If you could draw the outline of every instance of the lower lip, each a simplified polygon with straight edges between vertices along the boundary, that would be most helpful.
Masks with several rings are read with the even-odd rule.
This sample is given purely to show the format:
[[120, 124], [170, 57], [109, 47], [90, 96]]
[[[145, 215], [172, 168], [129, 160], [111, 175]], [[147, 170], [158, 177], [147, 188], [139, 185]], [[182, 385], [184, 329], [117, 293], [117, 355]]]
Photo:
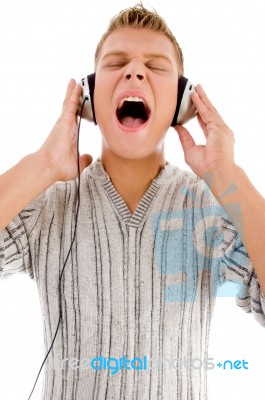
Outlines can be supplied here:
[[146, 121], [141, 125], [137, 127], [126, 127], [125, 125], [121, 124], [119, 120], [116, 115], [116, 120], [119, 128], [123, 130], [124, 131], [134, 133], [132, 132], [137, 132], [143, 130], [147, 125], [149, 121], [150, 117], [149, 117], [147, 121]]

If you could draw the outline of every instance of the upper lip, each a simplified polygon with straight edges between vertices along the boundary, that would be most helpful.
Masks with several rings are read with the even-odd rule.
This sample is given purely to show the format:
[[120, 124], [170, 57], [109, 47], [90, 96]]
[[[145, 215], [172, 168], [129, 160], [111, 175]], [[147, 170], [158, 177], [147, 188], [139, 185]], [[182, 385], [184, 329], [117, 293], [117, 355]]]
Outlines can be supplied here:
[[150, 104], [150, 103], [146, 96], [143, 92], [132, 90], [127, 90], [120, 93], [116, 100], [116, 110], [122, 99], [123, 99], [126, 97], [138, 97], [144, 100], [144, 104], [148, 111], [149, 113], [151, 109]]

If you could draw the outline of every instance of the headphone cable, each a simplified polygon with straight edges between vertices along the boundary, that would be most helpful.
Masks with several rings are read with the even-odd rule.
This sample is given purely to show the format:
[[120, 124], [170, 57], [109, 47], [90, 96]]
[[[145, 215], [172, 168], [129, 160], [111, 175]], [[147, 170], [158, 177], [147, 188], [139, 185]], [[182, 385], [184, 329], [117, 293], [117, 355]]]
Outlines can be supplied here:
[[73, 244], [76, 236], [77, 225], [80, 205], [80, 164], [79, 159], [80, 155], [79, 150], [79, 141], [81, 121], [84, 107], [85, 103], [88, 99], [85, 97], [82, 104], [81, 109], [80, 116], [78, 124], [77, 137], [76, 149], [77, 153], [77, 172], [78, 170], [77, 179], [77, 188], [76, 205], [76, 209], [75, 224], [74, 231], [70, 247], [65, 260], [63, 266], [59, 279], [59, 318], [55, 334], [49, 349], [45, 357], [39, 370], [38, 374], [31, 392], [28, 398], [30, 400], [38, 380], [39, 376], [44, 365], [52, 348], [59, 329], [59, 327], [62, 317], [61, 291], [61, 281], [64, 270], [72, 249]]

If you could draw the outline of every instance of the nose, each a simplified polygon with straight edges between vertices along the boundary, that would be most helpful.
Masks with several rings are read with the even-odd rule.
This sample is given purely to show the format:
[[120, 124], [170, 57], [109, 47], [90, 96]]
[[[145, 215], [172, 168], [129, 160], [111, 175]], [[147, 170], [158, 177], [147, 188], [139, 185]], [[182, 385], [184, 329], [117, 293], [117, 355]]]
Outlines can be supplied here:
[[[142, 80], [144, 79], [144, 76], [141, 74], [136, 74], [136, 78], [141, 81]], [[129, 73], [125, 75], [125, 77], [128, 81], [129, 80], [133, 77], [133, 75]]]
[[131, 60], [131, 62], [127, 64], [127, 67], [125, 71], [125, 79], [128, 80], [132, 80], [137, 79], [135, 80], [141, 81], [145, 79], [145, 68], [141, 61], [139, 60]]

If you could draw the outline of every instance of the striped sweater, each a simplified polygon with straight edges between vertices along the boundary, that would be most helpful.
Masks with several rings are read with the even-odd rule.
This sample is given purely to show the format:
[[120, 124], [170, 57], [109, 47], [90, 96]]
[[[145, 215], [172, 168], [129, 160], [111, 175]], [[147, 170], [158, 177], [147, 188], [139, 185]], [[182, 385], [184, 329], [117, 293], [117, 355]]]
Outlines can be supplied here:
[[[207, 366], [209, 331], [216, 296], [229, 279], [237, 283], [236, 304], [246, 312], [251, 312], [260, 325], [265, 326], [265, 296], [260, 290], [257, 277], [240, 239], [229, 219], [201, 179], [168, 163], [151, 183], [135, 212], [131, 213], [111, 182], [100, 161], [96, 161], [82, 172], [80, 184], [81, 200], [75, 240], [62, 277], [61, 288], [62, 319], [56, 339], [45, 365], [42, 400], [99, 400], [106, 399], [147, 400], [207, 400]], [[26, 272], [37, 284], [42, 312], [45, 355], [50, 347], [59, 319], [59, 297], [58, 292], [59, 276], [69, 250], [75, 226], [76, 208], [76, 181], [56, 183], [19, 214], [0, 235], [0, 273], [2, 280], [18, 272]]]

